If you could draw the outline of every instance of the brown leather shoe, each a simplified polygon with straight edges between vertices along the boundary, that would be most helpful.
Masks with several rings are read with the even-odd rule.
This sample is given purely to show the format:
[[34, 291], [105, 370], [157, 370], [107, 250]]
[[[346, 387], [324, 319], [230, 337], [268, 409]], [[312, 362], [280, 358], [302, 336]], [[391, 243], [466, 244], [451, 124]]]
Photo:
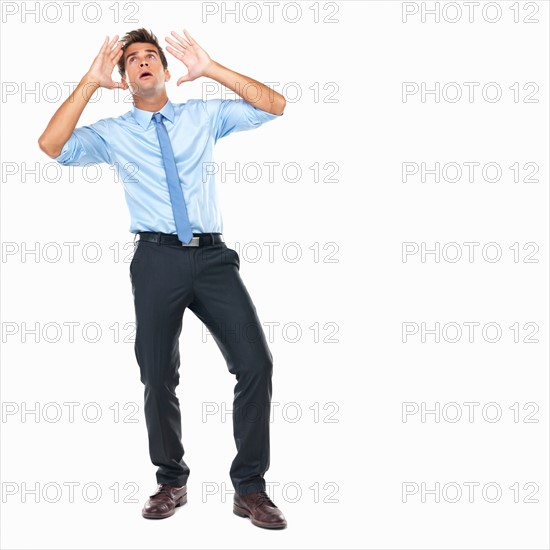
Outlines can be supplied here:
[[158, 484], [157, 489], [146, 502], [142, 511], [142, 517], [149, 519], [162, 519], [172, 516], [175, 512], [175, 508], [184, 505], [187, 501], [187, 490], [186, 485], [180, 487], [176, 487], [164, 484]]
[[233, 512], [240, 517], [249, 517], [252, 523], [259, 527], [275, 529], [284, 528], [288, 525], [283, 514], [267, 495], [265, 491], [260, 491], [244, 496], [239, 495], [235, 492], [234, 499]]

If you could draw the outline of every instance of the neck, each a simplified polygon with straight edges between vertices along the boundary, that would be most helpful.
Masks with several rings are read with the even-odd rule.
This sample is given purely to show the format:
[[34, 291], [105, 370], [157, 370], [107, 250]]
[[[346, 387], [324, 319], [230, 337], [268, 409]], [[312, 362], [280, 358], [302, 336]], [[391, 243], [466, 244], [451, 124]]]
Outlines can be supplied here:
[[134, 95], [133, 98], [133, 102], [135, 107], [140, 109], [146, 111], [156, 112], [161, 110], [168, 101], [166, 90], [162, 90], [164, 91], [160, 94], [153, 97], [145, 97]]

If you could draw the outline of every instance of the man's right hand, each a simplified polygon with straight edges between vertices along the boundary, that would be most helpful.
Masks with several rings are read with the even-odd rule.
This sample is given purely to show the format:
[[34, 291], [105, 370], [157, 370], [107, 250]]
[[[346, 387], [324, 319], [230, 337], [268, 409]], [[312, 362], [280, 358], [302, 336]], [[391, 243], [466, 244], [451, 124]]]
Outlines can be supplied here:
[[91, 81], [95, 82], [101, 87], [112, 89], [117, 88], [124, 89], [128, 89], [128, 85], [125, 81], [119, 82], [114, 81], [112, 77], [113, 70], [123, 54], [122, 48], [123, 44], [120, 40], [117, 43], [118, 35], [115, 35], [110, 42], [107, 36], [98, 54], [94, 60], [86, 76]]
[[89, 70], [69, 97], [56, 111], [45, 130], [38, 140], [39, 148], [52, 158], [57, 158], [74, 130], [84, 109], [96, 90], [101, 87], [112, 89], [116, 88], [129, 89], [126, 82], [115, 82], [112, 78], [112, 73], [122, 54], [122, 42], [117, 42], [118, 36], [116, 34], [110, 42], [108, 35], [98, 54]]

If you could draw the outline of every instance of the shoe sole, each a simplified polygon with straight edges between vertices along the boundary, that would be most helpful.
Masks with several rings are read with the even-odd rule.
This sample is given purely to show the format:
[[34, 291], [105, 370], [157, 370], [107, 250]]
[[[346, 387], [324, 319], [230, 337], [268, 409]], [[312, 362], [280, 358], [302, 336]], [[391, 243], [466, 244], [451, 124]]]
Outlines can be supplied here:
[[264, 523], [253, 518], [250, 514], [246, 509], [241, 507], [234, 503], [233, 508], [233, 513], [238, 516], [245, 518], [249, 518], [254, 525], [260, 527], [270, 529], [281, 529], [286, 527], [288, 523], [276, 524]]
[[142, 511], [142, 516], [147, 519], [163, 519], [173, 516], [176, 508], [182, 506], [187, 503], [187, 494], [186, 494], [176, 501], [175, 507], [171, 510], [164, 514], [152, 514]]

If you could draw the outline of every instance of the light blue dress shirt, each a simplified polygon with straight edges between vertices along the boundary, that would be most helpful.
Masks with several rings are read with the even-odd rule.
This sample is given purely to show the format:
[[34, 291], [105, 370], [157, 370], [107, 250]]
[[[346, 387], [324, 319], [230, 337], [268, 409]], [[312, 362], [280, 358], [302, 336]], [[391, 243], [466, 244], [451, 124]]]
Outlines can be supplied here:
[[[81, 166], [91, 163], [106, 163], [114, 166], [123, 185], [131, 219], [130, 232], [155, 231], [171, 234], [177, 233], [173, 215], [166, 175], [152, 112], [134, 108], [119, 117], [101, 119], [95, 123], [76, 128], [55, 160], [62, 165]], [[169, 100], [160, 110], [171, 141], [192, 231], [196, 233], [213, 232], [223, 233], [223, 223], [219, 205], [214, 171], [212, 167], [214, 146], [217, 140], [234, 132], [252, 129], [283, 115], [275, 115], [258, 109], [244, 100], [191, 99], [184, 103], [173, 103]]]

